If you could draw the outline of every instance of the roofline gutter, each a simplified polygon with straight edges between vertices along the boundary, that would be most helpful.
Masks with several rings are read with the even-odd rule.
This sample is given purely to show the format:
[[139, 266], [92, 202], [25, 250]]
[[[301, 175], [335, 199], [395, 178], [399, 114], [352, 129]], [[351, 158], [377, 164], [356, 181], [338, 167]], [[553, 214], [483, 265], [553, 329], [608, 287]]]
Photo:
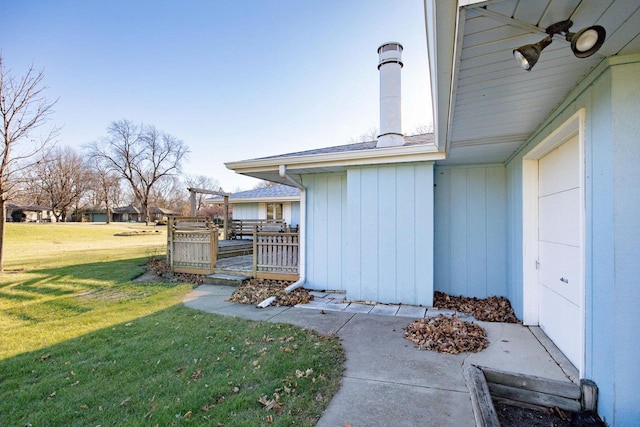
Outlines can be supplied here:
[[[238, 198], [236, 199], [230, 198], [229, 201], [230, 204], [250, 203], [263, 203], [292, 202], [296, 202], [300, 200], [300, 196], [282, 196], [284, 197], [260, 198]], [[209, 204], [223, 204], [223, 200], [220, 199], [210, 200], [205, 199], [205, 202]]]
[[264, 158], [223, 163], [228, 169], [236, 171], [270, 168], [277, 166], [282, 166], [281, 162], [285, 161], [288, 166], [305, 167], [345, 166], [421, 161], [439, 160], [444, 158], [444, 153], [440, 152], [434, 144], [420, 145], [393, 147], [332, 153], [297, 155], [290, 155], [277, 158]]
[[[297, 181], [287, 173], [287, 168], [285, 164], [281, 164], [279, 167], [279, 175], [300, 190], [300, 217], [299, 252], [299, 260], [298, 264], [299, 270], [299, 280], [285, 288], [285, 292], [290, 292], [306, 283], [306, 188], [302, 183]], [[272, 304], [277, 299], [274, 295], [257, 304], [257, 308], [265, 308]]]

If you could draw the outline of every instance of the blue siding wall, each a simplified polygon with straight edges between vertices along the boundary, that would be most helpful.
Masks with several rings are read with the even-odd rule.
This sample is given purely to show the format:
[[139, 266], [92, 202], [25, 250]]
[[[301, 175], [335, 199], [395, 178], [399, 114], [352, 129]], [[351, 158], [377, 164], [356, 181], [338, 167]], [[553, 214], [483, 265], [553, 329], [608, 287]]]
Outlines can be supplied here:
[[342, 173], [316, 174], [303, 176], [303, 184], [307, 187], [306, 248], [306, 279], [305, 288], [320, 290], [344, 290], [344, 277], [346, 273], [344, 269], [343, 257], [345, 243], [344, 238], [346, 223], [346, 174]]
[[255, 219], [259, 218], [258, 203], [239, 203], [233, 205], [233, 219]]
[[635, 425], [640, 417], [640, 399], [637, 393], [637, 382], [640, 377], [640, 364], [637, 359], [640, 348], [637, 315], [640, 299], [639, 281], [640, 273], [640, 192], [637, 187], [640, 180], [640, 122], [637, 115], [640, 110], [640, 54], [610, 59], [602, 64], [565, 101], [537, 133], [527, 146], [507, 164], [509, 203], [509, 227], [508, 260], [509, 294], [512, 301], [522, 301], [522, 155], [536, 145], [581, 108], [586, 109], [585, 150], [585, 269], [586, 359], [584, 376], [595, 381], [599, 388], [598, 411], [609, 425]]
[[503, 165], [473, 166], [435, 167], [435, 243], [435, 272], [434, 285], [435, 289], [453, 295], [475, 296], [481, 298], [495, 295], [507, 296], [507, 212], [506, 169]]
[[356, 168], [347, 171], [347, 200], [348, 226], [346, 233], [347, 256], [346, 261], [347, 278], [346, 282], [347, 298], [354, 300], [363, 300], [420, 305], [432, 305], [433, 297], [433, 163], [420, 163], [419, 164]]
[[300, 202], [291, 202], [291, 226], [298, 226], [300, 223]]

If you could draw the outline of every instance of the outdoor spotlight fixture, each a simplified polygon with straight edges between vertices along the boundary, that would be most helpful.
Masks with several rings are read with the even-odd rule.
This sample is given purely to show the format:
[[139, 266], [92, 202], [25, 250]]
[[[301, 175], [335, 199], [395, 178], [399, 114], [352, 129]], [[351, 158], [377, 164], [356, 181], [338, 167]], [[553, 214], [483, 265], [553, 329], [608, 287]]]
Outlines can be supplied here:
[[605, 41], [606, 33], [605, 29], [601, 26], [597, 25], [585, 28], [575, 33], [568, 32], [573, 23], [570, 19], [550, 25], [546, 30], [547, 36], [538, 43], [526, 45], [513, 50], [514, 57], [520, 66], [527, 71], [531, 71], [532, 67], [536, 64], [543, 49], [547, 47], [552, 42], [554, 34], [559, 34], [564, 35], [566, 40], [570, 42], [572, 51], [576, 57], [581, 58], [589, 57], [599, 50]]

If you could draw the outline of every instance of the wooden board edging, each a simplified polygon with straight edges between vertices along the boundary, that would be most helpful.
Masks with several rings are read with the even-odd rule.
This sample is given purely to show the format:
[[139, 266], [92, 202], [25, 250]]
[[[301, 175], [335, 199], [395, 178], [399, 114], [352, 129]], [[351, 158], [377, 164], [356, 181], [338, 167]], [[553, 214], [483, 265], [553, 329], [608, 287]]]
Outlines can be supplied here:
[[581, 380], [580, 385], [565, 381], [561, 381], [528, 375], [507, 372], [474, 365], [468, 365], [465, 376], [470, 393], [476, 426], [491, 427], [500, 425], [497, 416], [494, 405], [494, 400], [527, 407], [548, 408], [558, 407], [563, 410], [574, 412], [585, 410], [596, 411], [597, 405], [597, 385], [591, 380]]
[[580, 401], [552, 394], [499, 384], [493, 383], [488, 383], [488, 387], [492, 395], [526, 403], [536, 405], [552, 408], [557, 407], [563, 410], [577, 412], [581, 410]]
[[497, 414], [494, 407], [489, 388], [482, 370], [474, 365], [467, 366], [467, 379], [471, 397], [472, 405], [476, 426], [481, 427], [499, 427], [500, 425]]
[[580, 399], [581, 395], [580, 386], [566, 381], [560, 381], [534, 376], [507, 372], [479, 366], [478, 368], [482, 370], [488, 383], [494, 383], [504, 385], [515, 388], [519, 388], [558, 396], [576, 400]]

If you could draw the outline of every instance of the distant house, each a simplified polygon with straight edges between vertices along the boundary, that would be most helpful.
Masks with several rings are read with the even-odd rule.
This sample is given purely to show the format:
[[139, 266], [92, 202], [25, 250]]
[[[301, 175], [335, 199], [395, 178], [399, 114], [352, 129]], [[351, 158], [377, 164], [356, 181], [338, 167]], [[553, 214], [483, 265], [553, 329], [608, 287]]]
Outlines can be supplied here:
[[56, 220], [52, 210], [47, 207], [36, 205], [19, 205], [8, 203], [6, 206], [6, 222], [55, 222]]
[[[434, 291], [476, 297], [507, 296], [525, 325], [539, 325], [575, 366], [581, 378], [594, 380], [599, 388], [598, 411], [608, 425], [636, 425], [640, 417], [640, 398], [638, 394], [640, 335], [635, 321], [640, 303], [640, 220], [640, 119], [640, 4], [637, 0], [581, 1], [516, 0], [466, 1], [424, 0], [431, 84], [435, 117], [435, 134], [403, 139], [397, 125], [387, 128], [387, 121], [399, 115], [394, 98], [381, 82], [381, 134], [378, 141], [227, 163], [227, 167], [239, 173], [300, 188], [300, 279], [308, 289], [343, 289], [348, 299], [397, 303], [431, 305]], [[524, 71], [514, 60], [513, 49], [547, 40], [547, 28], [568, 18], [576, 23], [571, 32], [596, 24], [604, 26], [608, 37], [596, 54], [577, 58], [564, 35], [556, 34], [550, 47], [537, 52], [532, 72]], [[399, 43], [389, 43], [379, 47], [380, 74], [402, 67]], [[589, 30], [590, 41], [574, 49], [594, 45], [598, 31]]]
[[[116, 207], [111, 210], [111, 222], [140, 222], [144, 221], [144, 215], [141, 208], [131, 205], [121, 207]], [[149, 207], [150, 221], [166, 221], [168, 216], [177, 214], [175, 212], [168, 209], [156, 207]], [[84, 213], [88, 216], [90, 222], [106, 222], [107, 215], [105, 209], [100, 209], [96, 210], [89, 210]]]
[[[289, 185], [278, 184], [270, 186], [235, 193], [229, 196], [229, 203], [232, 207], [233, 213], [233, 219], [280, 219], [290, 226], [295, 227], [299, 225], [300, 221], [300, 190]], [[206, 203], [215, 204], [223, 204], [223, 197], [216, 196], [205, 199]]]

